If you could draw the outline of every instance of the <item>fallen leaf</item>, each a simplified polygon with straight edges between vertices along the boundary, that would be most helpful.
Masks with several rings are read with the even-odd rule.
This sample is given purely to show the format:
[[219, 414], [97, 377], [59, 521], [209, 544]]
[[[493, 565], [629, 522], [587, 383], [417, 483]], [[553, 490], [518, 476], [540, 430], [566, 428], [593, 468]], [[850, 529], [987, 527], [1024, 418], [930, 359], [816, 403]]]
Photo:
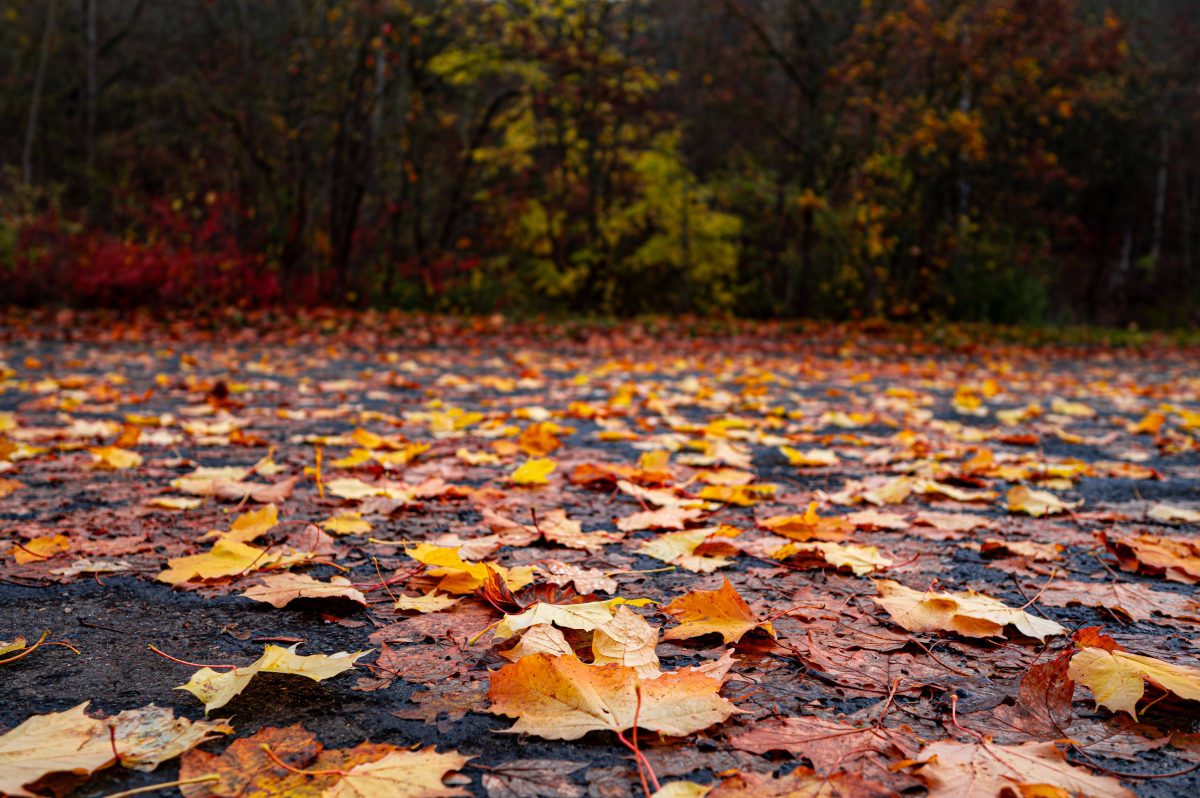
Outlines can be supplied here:
[[1200, 583], [1200, 543], [1191, 538], [1161, 536], [1144, 533], [1133, 535], [1110, 534], [1102, 532], [1099, 536], [1101, 541], [1115, 557], [1123, 570], [1163, 576], [1169, 580], [1190, 584]]
[[572, 655], [553, 656], [539, 652], [492, 672], [488, 696], [491, 702], [490, 712], [519, 719], [507, 732], [535, 734], [548, 739], [574, 740], [591, 731], [604, 730], [619, 732], [632, 728], [637, 713], [638, 727], [675, 736], [685, 736], [723, 721], [740, 710], [718, 694], [721, 683], [702, 674], [682, 672], [666, 673], [654, 679], [640, 679], [634, 669], [616, 665], [599, 666], [587, 665]]
[[142, 456], [136, 452], [114, 446], [90, 448], [89, 452], [93, 455], [94, 467], [101, 469], [122, 470], [135, 468], [141, 465], [143, 461]]
[[461, 559], [458, 550], [421, 543], [404, 550], [408, 556], [430, 567], [427, 572], [431, 575], [443, 577], [438, 585], [438, 589], [455, 594], [469, 594], [482, 586], [487, 579], [490, 568], [500, 575], [509, 589], [515, 591], [533, 582], [535, 570], [528, 565], [509, 569], [496, 564], [484, 563], [468, 563]]
[[270, 604], [275, 607], [282, 608], [292, 601], [301, 598], [342, 598], [366, 606], [367, 598], [344, 577], [334, 576], [327, 582], [321, 582], [306, 574], [285, 572], [260, 577], [259, 583], [248, 588], [242, 595], [253, 600]]
[[[193, 721], [183, 718], [176, 718], [173, 709], [151, 704], [140, 709], [126, 710], [106, 720], [105, 725], [112, 729], [112, 746], [118, 752], [120, 765], [144, 772], [150, 772], [163, 762], [176, 757], [219, 734], [233, 733], [233, 728], [224, 722]], [[109, 733], [105, 731], [101, 733], [106, 739]]]
[[155, 580], [174, 585], [197, 579], [204, 580], [235, 576], [269, 566], [282, 559], [282, 554], [220, 537], [208, 552], [168, 560], [168, 568], [159, 573]]
[[1083, 499], [1072, 502], [1063, 501], [1053, 494], [1046, 491], [1031, 489], [1023, 485], [1017, 485], [1009, 490], [1006, 497], [1006, 506], [1010, 513], [1024, 513], [1031, 516], [1040, 517], [1066, 512], [1082, 505]]
[[962, 743], [942, 740], [921, 750], [920, 759], [929, 762], [917, 773], [929, 786], [929, 798], [1001, 798], [1006, 795], [1021, 795], [1030, 798], [1055, 795], [1027, 789], [1043, 785], [1063, 791], [1068, 795], [1088, 796], [1092, 798], [1134, 798], [1134, 794], [1113, 777], [1093, 775], [1089, 770], [1071, 764], [1053, 742], [1032, 742], [1014, 746], [983, 742]]
[[[736, 553], [737, 549], [726, 541], [740, 534], [739, 530], [725, 525], [717, 527], [707, 527], [699, 529], [661, 534], [645, 542], [637, 549], [638, 553], [699, 573], [708, 573], [732, 563], [725, 555]], [[698, 553], [702, 546], [704, 553]]]
[[393, 607], [398, 610], [409, 611], [415, 611], [423, 613], [436, 612], [447, 609], [457, 603], [462, 599], [440, 594], [429, 593], [424, 595], [415, 597], [403, 595], [397, 597]]
[[721, 587], [714, 591], [693, 591], [675, 599], [663, 608], [664, 612], [673, 616], [680, 625], [667, 630], [663, 636], [666, 640], [686, 639], [713, 633], [720, 634], [725, 644], [740, 640], [742, 636], [753, 629], [761, 628], [774, 638], [775, 631], [771, 623], [760, 621], [743, 598], [737, 592], [725, 578]]
[[805, 542], [811, 540], [840, 541], [844, 539], [854, 528], [850, 522], [841, 517], [822, 517], [817, 514], [817, 502], [811, 502], [803, 515], [774, 516], [759, 521], [759, 526], [775, 534], [798, 541]]
[[844, 568], [859, 576], [891, 566], [894, 562], [891, 558], [881, 555], [877, 547], [852, 544], [844, 544], [814, 541], [807, 543], [790, 543], [770, 553], [771, 557], [778, 560], [801, 559], [815, 560], [838, 569]]
[[54, 557], [70, 548], [70, 540], [66, 535], [56, 534], [52, 536], [41, 536], [28, 540], [12, 549], [13, 557], [18, 564], [25, 564], [45, 561]]
[[988, 637], [1001, 635], [1005, 627], [1011, 625], [1027, 636], [1041, 640], [1053, 635], [1063, 634], [1067, 631], [1059, 624], [1010, 607], [995, 599], [974, 591], [947, 593], [916, 591], [890, 580], [879, 580], [875, 583], [879, 595], [872, 599], [887, 611], [895, 623], [911, 632], [953, 631], [968, 637]]
[[660, 672], [658, 657], [655, 650], [658, 643], [658, 630], [653, 627], [641, 616], [635, 613], [626, 606], [619, 606], [611, 619], [598, 625], [593, 633], [592, 643], [593, 663], [597, 665], [615, 664], [633, 668], [641, 678], [652, 678]]
[[1137, 716], [1136, 704], [1144, 695], [1144, 682], [1148, 681], [1160, 688], [1187, 700], [1200, 701], [1200, 668], [1171, 664], [1155, 658], [1118, 650], [1110, 651], [1094, 647], [1084, 647], [1072, 655], [1068, 676], [1091, 691], [1098, 707], [1105, 707], [1114, 712], [1126, 712], [1136, 720]]
[[336, 535], [365, 534], [372, 530], [372, 525], [362, 518], [361, 514], [356, 512], [346, 512], [327, 519], [321, 522], [320, 526], [327, 531]]
[[511, 473], [510, 478], [513, 483], [520, 486], [532, 486], [545, 485], [549, 483], [549, 476], [557, 467], [557, 463], [551, 458], [534, 458], [527, 461]]
[[527, 759], [498, 764], [485, 771], [481, 780], [489, 798], [581, 798], [586, 793], [582, 787], [571, 782], [569, 776], [588, 764], [563, 760]]
[[84, 702], [68, 710], [42, 715], [34, 715], [0, 737], [0, 793], [13, 796], [33, 796], [24, 787], [49, 774], [65, 772], [87, 775], [113, 762], [113, 750], [104, 722], [84, 714], [89, 702]]
[[296, 675], [319, 681], [335, 676], [354, 667], [357, 660], [371, 651], [362, 651], [351, 653], [341, 652], [331, 655], [300, 655], [295, 653], [295, 645], [289, 648], [266, 644], [262, 656], [250, 665], [223, 671], [219, 671], [206, 667], [197, 671], [186, 684], [177, 688], [191, 693], [204, 703], [206, 713], [225, 705], [243, 690], [257, 673], [278, 673]]

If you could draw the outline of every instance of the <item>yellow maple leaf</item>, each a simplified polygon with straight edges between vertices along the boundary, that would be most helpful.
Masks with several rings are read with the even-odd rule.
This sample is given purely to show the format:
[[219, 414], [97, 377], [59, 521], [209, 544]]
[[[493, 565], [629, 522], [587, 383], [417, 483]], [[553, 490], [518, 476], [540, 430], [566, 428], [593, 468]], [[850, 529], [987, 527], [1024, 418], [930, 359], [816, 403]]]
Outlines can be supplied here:
[[156, 577], [157, 581], [175, 585], [195, 579], [215, 579], [232, 576], [259, 569], [278, 562], [283, 555], [232, 540], [222, 538], [217, 540], [209, 551], [168, 560], [168, 567]]
[[381, 758], [356, 765], [341, 774], [336, 783], [322, 794], [322, 798], [449, 798], [470, 795], [459, 787], [447, 787], [442, 781], [449, 772], [460, 770], [473, 757], [452, 753], [437, 753], [432, 746], [420, 751], [397, 750], [389, 752]]
[[844, 568], [859, 576], [893, 565], [893, 560], [881, 554], [876, 546], [811, 541], [806, 543], [789, 543], [769, 555], [774, 559], [783, 560], [797, 556], [814, 555], [825, 563], [839, 569]]
[[1041, 517], [1060, 513], [1083, 505], [1083, 500], [1072, 502], [1063, 501], [1053, 494], [1046, 491], [1035, 490], [1023, 485], [1018, 485], [1010, 489], [1006, 497], [1006, 504], [1009, 512], [1018, 513], [1023, 513], [1036, 517]]
[[199, 669], [187, 683], [177, 688], [191, 693], [204, 703], [206, 713], [223, 706], [239, 694], [257, 673], [276, 673], [296, 675], [319, 681], [335, 676], [354, 667], [357, 660], [371, 651], [341, 652], [331, 655], [300, 655], [295, 652], [296, 645], [286, 648], [268, 644], [260, 658], [250, 665], [223, 671], [207, 667]]
[[1147, 681], [1182, 698], [1195, 701], [1200, 700], [1200, 668], [1171, 664], [1155, 658], [1117, 650], [1111, 652], [1099, 647], [1085, 647], [1073, 654], [1068, 672], [1070, 678], [1091, 690], [1098, 706], [1103, 706], [1115, 712], [1125, 711], [1136, 720], [1137, 716], [1136, 704], [1144, 696], [1144, 682]]
[[[736, 553], [736, 547], [721, 540], [736, 537], [741, 532], [733, 527], [723, 525], [718, 527], [709, 527], [693, 530], [664, 533], [643, 543], [638, 549], [638, 553], [699, 573], [708, 573], [732, 563], [725, 555]], [[704, 547], [700, 554], [696, 552]]]
[[89, 452], [93, 455], [94, 467], [102, 469], [119, 470], [131, 469], [140, 466], [143, 461], [142, 456], [136, 452], [114, 446], [89, 448]]
[[509, 569], [496, 564], [467, 562], [462, 559], [458, 549], [436, 546], [425, 542], [405, 549], [408, 556], [430, 567], [427, 572], [433, 576], [443, 576], [437, 589], [458, 595], [470, 593], [483, 585], [488, 576], [488, 568], [499, 574], [510, 590], [517, 590], [533, 582], [535, 570], [532, 566], [522, 566]]
[[506, 614], [503, 619], [493, 627], [494, 637], [499, 640], [508, 638], [522, 630], [538, 624], [552, 624], [562, 628], [590, 631], [613, 618], [613, 609], [622, 604], [642, 606], [653, 602], [648, 599], [628, 599], [618, 597], [603, 601], [561, 605], [537, 602], [518, 614]]
[[335, 535], [365, 534], [370, 532], [373, 527], [369, 522], [363, 519], [359, 512], [345, 512], [323, 520], [320, 525], [325, 530]]
[[557, 467], [557, 463], [551, 458], [535, 458], [527, 461], [520, 466], [512, 473], [510, 478], [514, 484], [523, 486], [544, 485], [549, 483], [549, 476]]
[[52, 536], [39, 536], [14, 546], [11, 553], [18, 564], [25, 564], [47, 560], [54, 557], [70, 548], [70, 541], [68, 537], [62, 534], [56, 534]]
[[779, 447], [779, 451], [787, 457], [789, 464], [793, 466], [810, 468], [832, 466], [836, 465], [841, 461], [836, 453], [827, 449], [811, 449], [807, 451], [802, 451], [785, 445]]
[[814, 539], [832, 541], [843, 540], [854, 528], [853, 524], [841, 517], [820, 517], [817, 512], [818, 502], [810, 502], [804, 515], [795, 515], [773, 516], [760, 521], [758, 525], [773, 533], [802, 542]]

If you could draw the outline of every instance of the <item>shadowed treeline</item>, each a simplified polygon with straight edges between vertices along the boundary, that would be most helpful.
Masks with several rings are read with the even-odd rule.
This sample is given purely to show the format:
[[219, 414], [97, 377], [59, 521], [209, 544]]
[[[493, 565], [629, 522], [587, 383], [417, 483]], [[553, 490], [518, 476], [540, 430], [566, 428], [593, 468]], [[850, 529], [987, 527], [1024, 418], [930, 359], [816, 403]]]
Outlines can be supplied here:
[[347, 0], [0, 0], [0, 274], [10, 301], [110, 305], [370, 304], [439, 310], [617, 313], [730, 312], [752, 316], [881, 316], [1018, 321], [1192, 323], [1200, 307], [1200, 19], [1191, 0]]

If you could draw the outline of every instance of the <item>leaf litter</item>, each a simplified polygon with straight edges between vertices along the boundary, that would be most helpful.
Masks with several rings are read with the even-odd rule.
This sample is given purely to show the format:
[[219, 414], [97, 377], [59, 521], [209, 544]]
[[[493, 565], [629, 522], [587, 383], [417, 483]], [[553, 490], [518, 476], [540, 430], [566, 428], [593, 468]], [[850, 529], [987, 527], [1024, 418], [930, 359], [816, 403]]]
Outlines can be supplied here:
[[0, 515], [0, 679], [0, 792], [96, 795], [158, 784], [191, 797], [259, 794], [351, 796], [730, 795], [1164, 795], [1193, 776], [1200, 717], [1200, 567], [1200, 395], [1187, 352], [1164, 345], [1141, 352], [983, 342], [971, 350], [834, 328], [801, 336], [749, 329], [655, 341], [633, 326], [592, 333], [581, 342], [522, 325], [419, 320], [403, 339], [382, 319], [346, 317], [342, 326], [269, 325], [233, 338], [190, 324], [85, 325], [68, 339], [48, 329], [5, 338], [0, 349]]

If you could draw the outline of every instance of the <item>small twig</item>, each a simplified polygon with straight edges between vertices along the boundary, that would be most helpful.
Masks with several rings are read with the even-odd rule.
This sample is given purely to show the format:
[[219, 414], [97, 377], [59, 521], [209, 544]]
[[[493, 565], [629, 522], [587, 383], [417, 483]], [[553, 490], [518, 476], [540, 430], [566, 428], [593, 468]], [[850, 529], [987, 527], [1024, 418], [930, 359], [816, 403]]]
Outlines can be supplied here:
[[202, 664], [186, 661], [167, 654], [151, 644], [147, 647], [155, 653], [164, 658], [177, 663], [191, 667], [234, 670], [239, 666], [228, 664]]

